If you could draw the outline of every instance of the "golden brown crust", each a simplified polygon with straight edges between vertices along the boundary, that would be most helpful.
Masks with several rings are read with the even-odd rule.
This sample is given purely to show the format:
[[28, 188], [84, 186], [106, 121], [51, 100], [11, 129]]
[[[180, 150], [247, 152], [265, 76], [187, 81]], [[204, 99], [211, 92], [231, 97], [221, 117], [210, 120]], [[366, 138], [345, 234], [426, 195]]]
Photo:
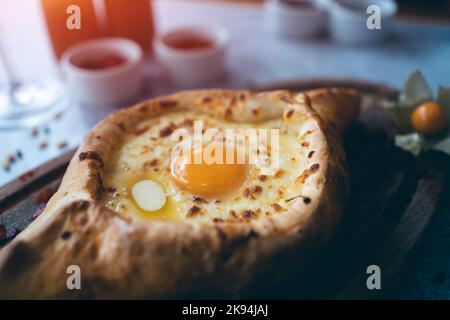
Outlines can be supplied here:
[[[356, 115], [359, 107], [359, 97], [354, 91], [346, 89], [323, 89], [299, 94], [286, 91], [255, 93], [244, 91], [212, 90], [186, 92], [143, 102], [131, 108], [116, 112], [99, 123], [86, 138], [71, 162], [58, 191], [51, 200], [42, 215], [0, 252], [0, 298], [159, 298], [184, 296], [188, 294], [212, 292], [223, 295], [233, 294], [254, 284], [255, 279], [270, 279], [276, 282], [277, 276], [297, 272], [306, 261], [310, 260], [334, 233], [348, 192], [348, 179], [344, 153], [337, 130], [341, 132]], [[123, 133], [134, 128], [139, 121], [171, 111], [192, 108], [231, 121], [259, 121], [282, 114], [288, 108], [296, 109], [296, 116], [304, 117], [311, 141], [317, 146], [318, 154], [311, 160], [311, 168], [318, 172], [307, 179], [311, 189], [317, 190], [307, 200], [300, 197], [294, 200], [291, 210], [275, 217], [268, 217], [247, 223], [235, 222], [220, 223], [145, 222], [119, 216], [107, 210], [97, 201], [102, 191], [102, 170], [114, 146], [119, 143]], [[67, 275], [66, 270], [69, 265], [79, 265], [82, 275], [82, 290], [68, 290], [66, 286]], [[289, 262], [278, 263], [288, 256]], [[272, 277], [264, 277], [270, 271]]]

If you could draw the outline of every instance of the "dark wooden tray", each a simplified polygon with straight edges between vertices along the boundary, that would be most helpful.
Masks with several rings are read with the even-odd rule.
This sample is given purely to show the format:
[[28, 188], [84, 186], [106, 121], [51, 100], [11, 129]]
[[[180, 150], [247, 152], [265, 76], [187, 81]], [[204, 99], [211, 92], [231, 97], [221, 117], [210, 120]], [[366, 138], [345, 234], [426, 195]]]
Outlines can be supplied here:
[[[256, 88], [257, 90], [278, 89], [304, 90], [321, 87], [331, 87], [335, 86], [355, 88], [363, 94], [364, 98], [360, 120], [346, 134], [345, 143], [351, 174], [351, 183], [352, 191], [344, 217], [338, 232], [328, 248], [298, 276], [268, 291], [248, 292], [241, 297], [260, 298], [374, 298], [380, 293], [376, 290], [368, 290], [366, 286], [366, 267], [373, 264], [380, 266], [382, 275], [382, 287], [386, 287], [408, 257], [412, 249], [420, 238], [439, 203], [439, 198], [444, 189], [449, 173], [448, 157], [439, 153], [430, 153], [417, 158], [395, 147], [392, 142], [393, 128], [379, 106], [380, 99], [384, 97], [395, 98], [398, 92], [391, 88], [376, 84], [354, 80], [337, 79], [333, 80], [314, 80], [278, 83]], [[9, 241], [29, 224], [42, 210], [49, 198], [56, 190], [67, 165], [74, 152], [72, 150], [62, 156], [24, 175], [0, 189], [0, 247]]]

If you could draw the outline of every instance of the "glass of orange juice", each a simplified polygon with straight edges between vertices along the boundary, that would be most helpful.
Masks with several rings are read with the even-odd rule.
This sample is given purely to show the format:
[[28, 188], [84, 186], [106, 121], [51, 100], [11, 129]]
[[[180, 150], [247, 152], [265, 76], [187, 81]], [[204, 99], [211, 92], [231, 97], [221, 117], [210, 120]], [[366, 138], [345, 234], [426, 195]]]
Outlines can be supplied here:
[[94, 6], [93, 0], [41, 0], [41, 5], [47, 28], [55, 54], [59, 58], [66, 49], [75, 44], [81, 41], [99, 37], [105, 34], [98, 22]]

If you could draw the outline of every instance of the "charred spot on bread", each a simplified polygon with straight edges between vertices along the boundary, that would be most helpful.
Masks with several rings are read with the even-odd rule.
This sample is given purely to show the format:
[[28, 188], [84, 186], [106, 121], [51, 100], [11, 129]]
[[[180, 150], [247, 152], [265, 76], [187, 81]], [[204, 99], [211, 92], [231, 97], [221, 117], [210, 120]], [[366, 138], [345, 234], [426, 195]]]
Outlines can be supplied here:
[[256, 213], [254, 211], [250, 210], [246, 210], [242, 213], [242, 217], [245, 219], [253, 219], [257, 217]]
[[308, 130], [300, 136], [300, 140], [304, 140], [307, 136], [311, 134], [313, 132], [310, 130]]
[[302, 174], [296, 179], [296, 183], [304, 183], [308, 177], [315, 173], [319, 170], [320, 166], [318, 163], [316, 163], [312, 165], [311, 164], [310, 168], [304, 170]]
[[229, 214], [232, 218], [237, 219], [239, 218], [235, 210], [231, 210], [230, 209]]
[[135, 130], [134, 134], [137, 136], [138, 136], [146, 132], [149, 128], [149, 126], [147, 125], [145, 126], [144, 126]]
[[245, 189], [243, 194], [247, 199], [256, 200], [263, 190], [262, 186], [256, 185], [255, 186], [248, 188]]
[[148, 111], [148, 104], [144, 103], [140, 106], [139, 106], [138, 110], [140, 111], [138, 112], [145, 113]]
[[283, 207], [276, 203], [274, 203], [270, 205], [274, 210], [274, 211], [279, 212], [281, 212], [283, 209]]
[[225, 119], [230, 119], [232, 117], [233, 113], [232, 109], [231, 108], [227, 108], [226, 110], [225, 108], [224, 115]]
[[106, 191], [103, 185], [103, 180], [100, 173], [97, 173], [96, 177], [97, 181], [97, 187], [95, 193], [95, 197], [97, 200], [101, 198], [102, 193]]
[[236, 106], [237, 104], [237, 100], [236, 96], [234, 96], [230, 99], [229, 103], [229, 107], [232, 108]]
[[64, 240], [66, 240], [70, 238], [72, 234], [70, 231], [67, 230], [65, 231], [61, 234], [61, 238]]
[[276, 178], [280, 178], [284, 175], [285, 171], [283, 169], [279, 169], [275, 174], [274, 177]]
[[176, 107], [178, 104], [179, 103], [175, 100], [161, 100], [159, 103], [159, 104], [163, 109], [167, 109]]
[[292, 116], [295, 112], [295, 110], [293, 109], [288, 109], [286, 112], [286, 116], [287, 118], [291, 118]]
[[261, 182], [263, 182], [267, 181], [268, 178], [267, 175], [261, 175], [258, 177]]
[[220, 257], [222, 261], [226, 262], [230, 259], [237, 248], [244, 246], [250, 241], [259, 237], [258, 233], [252, 229], [247, 233], [241, 235], [237, 237], [229, 237], [227, 233], [226, 233], [219, 224], [215, 226], [217, 236], [222, 245], [221, 244], [222, 249], [220, 253]]
[[195, 205], [193, 205], [188, 211], [186, 215], [187, 217], [191, 217], [201, 214], [202, 212], [201, 208]]
[[293, 104], [294, 102], [293, 97], [292, 99], [291, 95], [287, 94], [282, 94], [284, 95], [280, 96], [280, 100], [281, 100], [289, 104]]
[[207, 203], [209, 202], [204, 199], [198, 196], [192, 196], [192, 201], [198, 203]]
[[204, 96], [201, 101], [203, 102], [201, 103], [206, 103], [206, 104], [211, 102], [212, 100], [213, 99], [209, 96]]
[[182, 126], [191, 127], [194, 125], [194, 121], [193, 120], [188, 118], [188, 119], [183, 120], [182, 124], [181, 124]]
[[160, 137], [167, 137], [167, 136], [171, 135], [175, 128], [175, 125], [172, 123], [166, 127], [162, 128], [159, 132]]
[[124, 132], [125, 130], [126, 132], [126, 128], [124, 124], [125, 123], [119, 122], [116, 124], [120, 129], [120, 130]]
[[99, 163], [100, 167], [104, 167], [104, 163], [103, 160], [99, 154], [95, 151], [84, 151], [86, 152], [81, 152], [79, 155], [79, 159], [80, 161], [91, 160], [95, 161]]
[[77, 219], [77, 224], [80, 226], [85, 226], [88, 221], [88, 216], [85, 214], [81, 214]]

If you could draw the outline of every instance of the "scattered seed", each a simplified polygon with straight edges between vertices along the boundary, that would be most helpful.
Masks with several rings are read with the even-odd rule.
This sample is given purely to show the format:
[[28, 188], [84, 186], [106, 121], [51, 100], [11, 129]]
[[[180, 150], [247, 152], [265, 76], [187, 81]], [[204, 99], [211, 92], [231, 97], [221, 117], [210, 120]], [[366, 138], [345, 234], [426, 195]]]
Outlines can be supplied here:
[[62, 113], [60, 110], [58, 113], [57, 111], [54, 115], [54, 119], [58, 120], [59, 119], [61, 118], [62, 114]]
[[2, 161], [2, 167], [5, 171], [9, 171], [11, 167], [11, 165], [15, 162], [15, 158], [14, 155], [10, 154], [8, 154], [6, 158]]
[[15, 158], [13, 154], [11, 153], [7, 155], [6, 161], [11, 164], [15, 162], [16, 159]]
[[40, 142], [38, 146], [40, 150], [46, 149], [48, 145], [48, 142], [44, 141]]
[[68, 144], [67, 141], [63, 140], [62, 140], [58, 142], [57, 145], [58, 149], [62, 149], [66, 148]]
[[21, 150], [17, 150], [16, 153], [17, 157], [20, 159], [24, 158], [23, 157], [23, 152], [22, 154]]
[[36, 137], [37, 136], [39, 132], [38, 128], [34, 127], [30, 129], [30, 134], [34, 137]]

